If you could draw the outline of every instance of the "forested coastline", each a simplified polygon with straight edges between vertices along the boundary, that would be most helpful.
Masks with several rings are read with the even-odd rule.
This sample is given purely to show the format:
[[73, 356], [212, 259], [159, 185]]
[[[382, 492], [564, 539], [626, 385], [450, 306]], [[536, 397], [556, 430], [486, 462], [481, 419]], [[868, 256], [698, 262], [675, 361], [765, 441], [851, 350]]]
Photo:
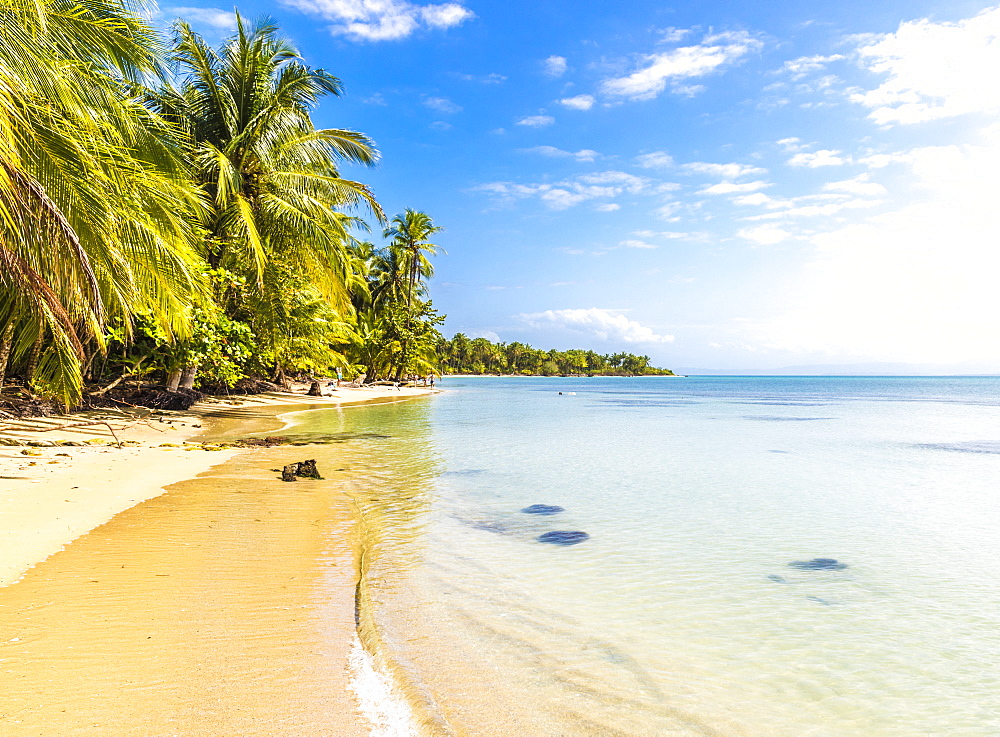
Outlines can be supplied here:
[[617, 376], [674, 375], [671, 370], [652, 367], [649, 356], [627, 353], [599, 354], [591, 350], [574, 349], [563, 351], [537, 349], [521, 342], [495, 343], [481, 337], [471, 339], [459, 332], [451, 340], [443, 339], [437, 344], [437, 354], [442, 374], [479, 374], [565, 376]]

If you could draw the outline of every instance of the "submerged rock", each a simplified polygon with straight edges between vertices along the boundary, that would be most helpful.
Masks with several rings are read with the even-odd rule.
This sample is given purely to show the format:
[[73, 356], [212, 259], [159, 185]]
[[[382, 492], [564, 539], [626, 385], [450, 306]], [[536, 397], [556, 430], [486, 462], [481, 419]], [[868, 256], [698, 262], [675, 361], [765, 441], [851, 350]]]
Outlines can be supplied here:
[[581, 531], [551, 531], [539, 535], [536, 539], [540, 542], [565, 546], [577, 544], [589, 539], [589, 534]]
[[502, 523], [490, 521], [479, 520], [477, 521], [465, 521], [467, 524], [476, 529], [487, 531], [499, 534], [505, 534], [509, 532], [510, 528]]
[[768, 580], [778, 583], [787, 583], [787, 581], [783, 576], [777, 575], [772, 574], [767, 576]]
[[805, 597], [809, 600], [821, 604], [825, 606], [831, 606], [835, 603], [820, 597], [810, 595], [810, 596]]
[[534, 504], [520, 510], [522, 512], [527, 514], [544, 515], [553, 515], [564, 511], [564, 508], [559, 506], [542, 504]]
[[840, 570], [848, 568], [847, 564], [838, 562], [836, 559], [824, 558], [816, 558], [808, 561], [794, 561], [788, 564], [791, 567], [803, 570]]

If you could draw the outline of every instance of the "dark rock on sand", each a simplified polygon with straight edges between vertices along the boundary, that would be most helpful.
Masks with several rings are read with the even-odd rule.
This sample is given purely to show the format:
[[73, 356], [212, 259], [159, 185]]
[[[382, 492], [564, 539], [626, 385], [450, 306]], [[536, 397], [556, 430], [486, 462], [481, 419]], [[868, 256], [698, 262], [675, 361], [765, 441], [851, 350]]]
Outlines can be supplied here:
[[316, 461], [313, 459], [285, 465], [282, 470], [282, 481], [296, 481], [298, 477], [310, 478], [321, 480], [322, 478], [318, 471]]
[[772, 574], [767, 576], [768, 580], [778, 583], [787, 583], [787, 581], [783, 576], [777, 575]]
[[816, 558], [808, 561], [795, 561], [788, 564], [791, 567], [803, 570], [841, 570], [847, 568], [847, 564], [838, 562], [836, 559], [824, 558]]
[[522, 512], [527, 514], [544, 515], [553, 515], [564, 511], [564, 508], [559, 506], [542, 504], [534, 504], [520, 510]]
[[536, 539], [540, 542], [565, 546], [577, 544], [589, 539], [589, 534], [581, 531], [552, 531], [539, 535]]

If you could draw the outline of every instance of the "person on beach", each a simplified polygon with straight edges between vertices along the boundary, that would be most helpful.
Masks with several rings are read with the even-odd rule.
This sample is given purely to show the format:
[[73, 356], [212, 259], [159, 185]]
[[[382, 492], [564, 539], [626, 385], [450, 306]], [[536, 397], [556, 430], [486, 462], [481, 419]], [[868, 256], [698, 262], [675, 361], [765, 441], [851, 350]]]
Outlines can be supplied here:
[[337, 380], [336, 378], [336, 387], [339, 388], [341, 384], [343, 378], [342, 369], [337, 366], [336, 371]]

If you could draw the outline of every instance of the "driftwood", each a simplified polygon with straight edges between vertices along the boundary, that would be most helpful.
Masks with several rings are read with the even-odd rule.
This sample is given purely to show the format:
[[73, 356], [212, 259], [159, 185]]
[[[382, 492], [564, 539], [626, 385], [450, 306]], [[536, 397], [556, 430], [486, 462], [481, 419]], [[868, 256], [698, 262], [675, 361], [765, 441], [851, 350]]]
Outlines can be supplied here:
[[121, 442], [115, 433], [114, 429], [108, 422], [102, 421], [90, 421], [88, 422], [76, 423], [49, 427], [45, 428], [33, 428], [12, 426], [2, 429], [20, 432], [45, 432], [61, 430], [72, 428], [99, 425], [103, 425], [107, 427], [119, 448], [121, 448]]
[[[92, 420], [90, 421], [62, 424], [45, 427], [26, 427], [10, 424], [6, 427], [0, 427], [0, 430], [19, 432], [47, 432], [99, 425], [107, 427], [118, 447], [122, 448], [122, 443], [115, 432], [115, 428], [108, 422], [104, 420]], [[138, 424], [144, 424], [161, 432], [161, 428], [156, 428], [148, 421], [154, 412], [149, 412], [130, 423], [122, 425], [118, 430], [124, 431]]]
[[289, 464], [283, 467], [282, 472], [282, 480], [287, 482], [290, 481], [296, 481], [298, 477], [317, 479], [323, 479], [319, 474], [315, 459], [311, 460], [305, 460], [301, 462]]

